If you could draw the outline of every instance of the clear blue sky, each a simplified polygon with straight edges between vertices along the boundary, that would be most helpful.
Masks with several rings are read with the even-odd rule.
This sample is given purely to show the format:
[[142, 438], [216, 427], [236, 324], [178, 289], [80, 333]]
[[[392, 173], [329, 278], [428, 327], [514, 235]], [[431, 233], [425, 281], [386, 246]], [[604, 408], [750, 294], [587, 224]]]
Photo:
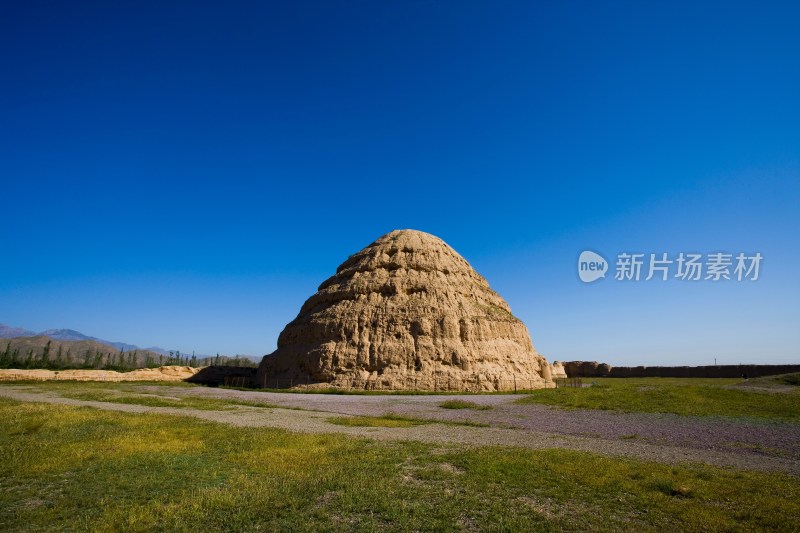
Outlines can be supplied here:
[[[23, 2], [3, 2], [0, 12], [0, 203], [3, 243], [0, 264], [0, 322], [36, 330], [63, 327], [108, 339], [201, 353], [264, 354], [274, 350], [279, 332], [316, 288], [347, 257], [390, 229], [415, 228], [444, 238], [482, 274], [529, 327], [535, 346], [551, 360], [590, 359], [619, 364], [781, 363], [800, 361], [800, 4], [796, 2], [231, 2]], [[617, 252], [761, 252], [764, 258], [758, 282], [579, 282], [576, 258], [586, 248], [612, 259]]]

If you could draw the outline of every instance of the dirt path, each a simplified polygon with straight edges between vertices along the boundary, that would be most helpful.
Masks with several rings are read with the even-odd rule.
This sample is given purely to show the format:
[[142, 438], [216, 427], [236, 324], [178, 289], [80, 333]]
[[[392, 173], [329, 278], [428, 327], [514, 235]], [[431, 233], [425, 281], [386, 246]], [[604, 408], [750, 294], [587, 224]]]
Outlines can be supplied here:
[[[242, 427], [267, 427], [307, 433], [336, 433], [385, 441], [404, 440], [463, 446], [503, 445], [535, 449], [560, 448], [670, 463], [697, 462], [733, 468], [784, 472], [800, 476], [800, 460], [795, 452], [800, 428], [797, 424], [743, 423], [665, 415], [625, 414], [589, 411], [564, 411], [536, 405], [513, 404], [514, 396], [468, 396], [468, 400], [493, 407], [486, 411], [452, 411], [439, 408], [438, 403], [454, 397], [432, 396], [347, 396], [304, 394], [282, 394], [197, 388], [139, 386], [140, 391], [175, 397], [194, 396], [255, 401], [281, 406], [276, 408], [239, 406], [235, 409], [214, 411], [185, 408], [157, 407], [72, 399], [22, 386], [0, 385], [0, 396], [20, 401], [82, 406], [115, 411], [185, 416]], [[405, 428], [379, 428], [340, 426], [327, 422], [331, 416], [352, 415], [379, 416], [388, 412], [445, 421], [467, 421], [487, 423], [493, 427], [476, 427], [435, 423]], [[688, 442], [695, 433], [718, 435], [721, 430], [723, 438], [736, 437], [746, 445], [724, 449]], [[762, 444], [750, 446], [750, 442], [761, 442], [765, 433], [768, 440], [789, 441], [778, 453], [766, 454], [771, 448]], [[672, 440], [664, 442], [639, 438], [654, 432], [672, 435]]]

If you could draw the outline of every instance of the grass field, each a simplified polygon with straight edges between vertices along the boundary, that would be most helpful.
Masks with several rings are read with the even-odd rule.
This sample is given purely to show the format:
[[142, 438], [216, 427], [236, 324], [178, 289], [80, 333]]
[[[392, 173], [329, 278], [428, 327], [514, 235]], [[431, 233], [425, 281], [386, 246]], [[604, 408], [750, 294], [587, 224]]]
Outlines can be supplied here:
[[410, 427], [414, 426], [434, 423], [453, 426], [486, 427], [490, 427], [489, 424], [482, 423], [466, 420], [459, 421], [427, 419], [397, 415], [398, 414], [388, 413], [381, 416], [354, 416], [332, 417], [327, 419], [328, 422], [338, 425], [346, 426], [367, 427]]
[[176, 416], [111, 412], [91, 409], [0, 400], [0, 531], [92, 530], [96, 531], [285, 530], [314, 531], [436, 530], [440, 531], [477, 530], [531, 531], [580, 530], [703, 531], [742, 529], [795, 530], [800, 520], [800, 482], [786, 475], [736, 471], [705, 466], [681, 467], [560, 450], [537, 451], [494, 447], [458, 449], [411, 443], [381, 443], [333, 435], [307, 435], [255, 428], [237, 428]]
[[[583, 380], [593, 385], [582, 388], [566, 388], [538, 390], [519, 400], [518, 403], [540, 403], [568, 409], [589, 409], [616, 410], [628, 412], [671, 413], [682, 415], [741, 417], [793, 421], [800, 421], [800, 387], [793, 390], [778, 392], [763, 390], [730, 387], [743, 381], [735, 379], [667, 378], [588, 378]], [[765, 387], [772, 384], [774, 380], [764, 382]], [[781, 383], [787, 385], [792, 381]]]
[[275, 408], [273, 404], [232, 399], [222, 399], [195, 397], [188, 397], [176, 398], [160, 395], [120, 392], [113, 390], [103, 390], [89, 391], [83, 390], [71, 391], [67, 390], [61, 393], [65, 397], [82, 400], [139, 405], [154, 407], [165, 407], [188, 408], [206, 410], [217, 410], [239, 406], [248, 406], [266, 408]]
[[[782, 376], [753, 379], [743, 385], [741, 379], [707, 378], [588, 378], [583, 381], [591, 386], [580, 388], [543, 389], [525, 392], [519, 403], [535, 403], [555, 406], [566, 409], [616, 410], [627, 412], [670, 413], [695, 416], [715, 416], [800, 422], [800, 390], [798, 374]], [[52, 382], [21, 382], [16, 384], [53, 392], [75, 399], [135, 404], [157, 407], [177, 407], [213, 410], [245, 405], [267, 408], [277, 406], [267, 403], [241, 400], [194, 397], [175, 398], [154, 394], [140, 394], [141, 385], [151, 386], [155, 383]], [[492, 407], [461, 399], [447, 399], [438, 404], [442, 409], [488, 410]], [[178, 382], [159, 385], [169, 386], [194, 387], [198, 386]]]
[[[237, 406], [248, 406], [264, 408], [274, 408], [278, 406], [269, 403], [243, 400], [230, 398], [222, 399], [186, 396], [179, 398], [157, 393], [142, 393], [140, 387], [144, 386], [165, 385], [158, 382], [107, 382], [50, 381], [46, 382], [13, 382], [27, 388], [56, 393], [63, 397], [81, 400], [128, 404], [156, 407], [188, 408], [206, 410], [217, 410], [233, 408]], [[183, 388], [195, 388], [200, 386], [186, 383], [177, 382], [176, 386]], [[282, 406], [283, 409], [300, 409], [296, 407]]]
[[462, 400], [455, 399], [445, 401], [439, 404], [439, 407], [447, 409], [459, 409], [482, 410], [490, 410], [492, 406], [481, 405], [474, 402]]
[[369, 427], [388, 427], [392, 428], [403, 427], [410, 427], [425, 424], [430, 422], [413, 418], [385, 415], [380, 417], [368, 416], [351, 416], [333, 417], [326, 419], [331, 423], [344, 426]]

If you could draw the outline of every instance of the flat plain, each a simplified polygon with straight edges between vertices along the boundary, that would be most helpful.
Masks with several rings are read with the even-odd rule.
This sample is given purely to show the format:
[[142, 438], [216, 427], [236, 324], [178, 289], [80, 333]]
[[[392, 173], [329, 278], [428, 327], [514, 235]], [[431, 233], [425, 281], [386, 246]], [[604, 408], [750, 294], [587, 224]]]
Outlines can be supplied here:
[[150, 383], [24, 382], [0, 384], [0, 528], [4, 531], [57, 530], [316, 530], [396, 531], [664, 530], [797, 530], [800, 517], [800, 388], [792, 376], [747, 380], [656, 379], [587, 379], [588, 388], [533, 391], [528, 394], [438, 395], [387, 395], [298, 394]]

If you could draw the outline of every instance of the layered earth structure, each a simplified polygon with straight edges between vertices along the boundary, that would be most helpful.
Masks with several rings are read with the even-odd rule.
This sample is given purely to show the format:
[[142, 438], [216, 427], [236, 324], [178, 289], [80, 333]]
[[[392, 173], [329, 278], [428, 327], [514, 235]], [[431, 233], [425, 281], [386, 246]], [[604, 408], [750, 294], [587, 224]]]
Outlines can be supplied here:
[[410, 390], [518, 390], [553, 386], [551, 365], [535, 351], [526, 326], [511, 313], [509, 306], [461, 256], [442, 240], [430, 234], [413, 230], [395, 230], [383, 236], [342, 263], [333, 276], [321, 284], [317, 292], [306, 301], [298, 315], [280, 334], [277, 351], [264, 357], [258, 369], [257, 382], [261, 387], [329, 387]]

